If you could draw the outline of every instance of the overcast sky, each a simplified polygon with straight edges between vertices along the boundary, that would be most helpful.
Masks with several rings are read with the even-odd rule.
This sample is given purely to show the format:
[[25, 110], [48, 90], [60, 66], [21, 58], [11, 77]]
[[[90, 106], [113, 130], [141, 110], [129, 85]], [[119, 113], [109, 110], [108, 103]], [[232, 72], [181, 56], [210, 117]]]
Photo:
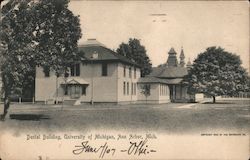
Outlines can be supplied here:
[[76, 15], [80, 15], [81, 25], [83, 36], [79, 43], [83, 42], [89, 38], [95, 38], [108, 47], [115, 50], [121, 42], [126, 42], [130, 37], [140, 39], [142, 44], [146, 47], [149, 56], [152, 62], [153, 66], [166, 62], [167, 58], [167, 53], [171, 47], [174, 47], [179, 57], [181, 46], [183, 46], [186, 59], [190, 58], [192, 61], [200, 53], [210, 46], [221, 46], [228, 51], [235, 53], [241, 56], [244, 68], [249, 68], [249, 7], [248, 2], [238, 2], [228, 1], [224, 2], [218, 1], [196, 2], [184, 1], [103, 1], [71, 1], [69, 7]]

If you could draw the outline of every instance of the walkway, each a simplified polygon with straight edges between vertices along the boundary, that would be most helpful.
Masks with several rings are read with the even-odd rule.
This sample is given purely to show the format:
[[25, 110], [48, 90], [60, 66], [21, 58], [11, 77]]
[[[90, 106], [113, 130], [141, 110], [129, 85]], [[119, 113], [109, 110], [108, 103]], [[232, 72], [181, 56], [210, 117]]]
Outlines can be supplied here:
[[179, 106], [175, 108], [182, 109], [190, 109], [195, 108], [193, 107], [197, 104], [202, 104], [208, 102], [212, 101], [210, 100], [212, 99], [204, 99], [204, 100], [197, 103], [193, 103], [187, 104], [180, 106]]

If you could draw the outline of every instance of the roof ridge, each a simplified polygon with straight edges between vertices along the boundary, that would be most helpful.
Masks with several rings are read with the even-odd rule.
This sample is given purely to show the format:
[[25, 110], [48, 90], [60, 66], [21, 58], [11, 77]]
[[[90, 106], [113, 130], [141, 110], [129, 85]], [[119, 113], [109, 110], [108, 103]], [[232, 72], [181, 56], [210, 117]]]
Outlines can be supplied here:
[[[135, 62], [132, 61], [126, 57], [120, 54], [119, 54], [113, 50], [105, 46], [99, 45], [81, 45], [83, 46], [78, 46], [78, 48], [84, 52], [84, 47], [87, 51], [88, 47], [90, 50], [92, 47], [96, 47], [101, 49], [102, 48], [106, 53], [107, 54], [108, 54], [113, 57], [112, 60], [118, 60], [124, 63], [126, 63], [140, 67], [140, 65], [139, 65]], [[91, 60], [88, 57], [90, 56], [84, 56], [86, 60]], [[102, 55], [101, 53], [100, 55]]]
[[167, 67], [161, 67], [163, 68], [157, 76], [159, 76], [164, 72]]
[[[110, 51], [111, 51], [112, 54], [119, 59], [120, 58], [122, 57], [123, 58], [130, 62], [130, 63], [138, 65], [136, 62], [134, 62], [128, 58], [116, 52], [111, 49], [106, 47], [107, 46], [99, 46], [102, 47]], [[120, 56], [120, 57], [119, 58], [119, 56]]]
[[92, 38], [94, 39], [88, 39], [81, 44], [77, 45], [80, 47], [81, 46], [103, 46], [107, 47], [102, 43], [98, 41], [99, 40]]

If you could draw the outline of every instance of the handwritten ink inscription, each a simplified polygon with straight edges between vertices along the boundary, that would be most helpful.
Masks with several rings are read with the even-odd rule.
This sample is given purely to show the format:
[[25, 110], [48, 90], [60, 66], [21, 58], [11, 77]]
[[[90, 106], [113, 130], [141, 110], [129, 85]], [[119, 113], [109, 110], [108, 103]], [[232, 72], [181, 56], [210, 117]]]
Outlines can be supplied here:
[[[117, 149], [109, 146], [107, 142], [106, 141], [103, 145], [97, 146], [91, 146], [93, 145], [89, 144], [89, 141], [85, 141], [80, 144], [82, 145], [76, 145], [74, 151], [73, 149], [73, 154], [75, 155], [79, 155], [85, 153], [91, 153], [98, 154], [100, 159], [105, 157], [105, 155], [109, 155], [114, 156], [117, 151]], [[134, 142], [130, 141], [128, 145], [125, 149], [119, 150], [119, 152], [123, 152], [129, 155], [134, 155], [138, 156], [150, 154], [152, 152], [156, 152], [156, 150], [150, 149], [147, 143], [149, 141], [146, 139], [138, 142]]]
[[74, 147], [78, 148], [73, 150], [73, 154], [78, 155], [84, 152], [87, 153], [92, 153], [99, 154], [99, 158], [103, 158], [106, 154], [111, 154], [113, 156], [115, 154], [116, 150], [115, 148], [110, 148], [107, 143], [106, 141], [105, 144], [98, 147], [94, 147], [88, 144], [89, 142], [90, 141], [85, 141], [80, 144], [82, 145], [76, 146]]
[[147, 144], [148, 139], [147, 141], [147, 139], [144, 140], [139, 142], [140, 143], [136, 142], [130, 142], [130, 145], [128, 149], [126, 150], [121, 150], [121, 152], [127, 152], [128, 155], [136, 155], [141, 156], [139, 155], [144, 155], [148, 154], [152, 152], [156, 152], [156, 151], [151, 149], [150, 151]]

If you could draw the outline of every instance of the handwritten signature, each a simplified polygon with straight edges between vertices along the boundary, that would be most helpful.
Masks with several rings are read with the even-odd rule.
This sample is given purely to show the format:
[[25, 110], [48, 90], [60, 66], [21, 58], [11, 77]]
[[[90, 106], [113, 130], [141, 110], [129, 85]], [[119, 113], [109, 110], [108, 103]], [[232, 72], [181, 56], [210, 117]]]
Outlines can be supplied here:
[[[91, 146], [89, 143], [89, 141], [85, 141], [80, 144], [82, 145], [76, 145], [74, 151], [73, 149], [73, 154], [75, 155], [79, 155], [85, 153], [90, 153], [99, 154], [99, 158], [104, 158], [105, 155], [109, 155], [114, 156], [117, 150], [116, 148], [113, 148], [109, 146], [107, 142], [106, 142], [102, 145], [97, 147]], [[156, 150], [149, 149], [149, 147], [147, 144], [148, 140], [147, 139], [136, 142], [129, 142], [128, 148], [120, 150], [120, 152], [126, 153], [129, 155], [136, 155], [138, 156], [150, 154], [152, 152], [156, 152]]]
[[136, 155], [141, 156], [139, 155], [144, 155], [148, 154], [152, 152], [156, 152], [156, 151], [151, 149], [150, 151], [147, 144], [148, 140], [146, 138], [145, 140], [137, 142], [130, 142], [130, 145], [128, 149], [126, 150], [121, 150], [121, 152], [127, 152], [128, 155]]

